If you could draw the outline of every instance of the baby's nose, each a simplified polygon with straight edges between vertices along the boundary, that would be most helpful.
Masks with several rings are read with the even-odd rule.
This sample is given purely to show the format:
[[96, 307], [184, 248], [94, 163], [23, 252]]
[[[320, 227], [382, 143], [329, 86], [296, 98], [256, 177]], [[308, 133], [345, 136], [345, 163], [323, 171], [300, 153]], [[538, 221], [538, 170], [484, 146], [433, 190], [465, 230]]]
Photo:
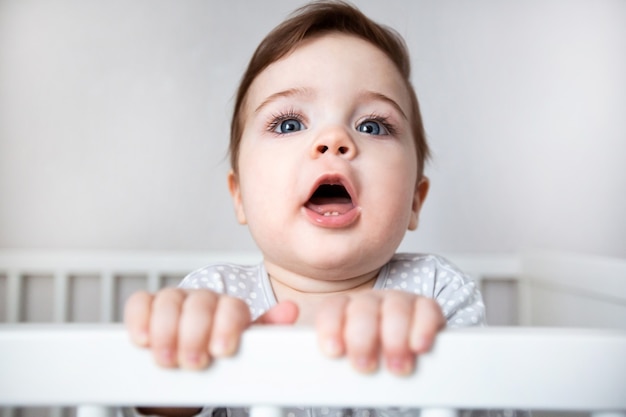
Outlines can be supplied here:
[[343, 128], [336, 127], [334, 128], [327, 129], [319, 135], [312, 147], [312, 157], [318, 157], [322, 155], [333, 155], [340, 156], [351, 159], [356, 155], [356, 146], [350, 134]]
[[[345, 154], [349, 152], [350, 148], [346, 146], [339, 146], [337, 149], [337, 153], [340, 154]], [[322, 154], [328, 152], [330, 148], [328, 146], [324, 145], [318, 145], [317, 151]]]

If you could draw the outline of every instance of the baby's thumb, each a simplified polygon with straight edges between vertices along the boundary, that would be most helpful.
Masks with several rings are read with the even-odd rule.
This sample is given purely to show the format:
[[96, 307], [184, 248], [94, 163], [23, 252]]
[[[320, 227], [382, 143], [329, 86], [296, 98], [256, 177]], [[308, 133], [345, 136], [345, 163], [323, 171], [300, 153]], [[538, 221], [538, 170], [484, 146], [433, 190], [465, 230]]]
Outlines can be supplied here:
[[283, 301], [274, 306], [261, 316], [255, 320], [254, 324], [293, 324], [297, 320], [299, 312], [298, 306], [294, 302], [288, 301]]

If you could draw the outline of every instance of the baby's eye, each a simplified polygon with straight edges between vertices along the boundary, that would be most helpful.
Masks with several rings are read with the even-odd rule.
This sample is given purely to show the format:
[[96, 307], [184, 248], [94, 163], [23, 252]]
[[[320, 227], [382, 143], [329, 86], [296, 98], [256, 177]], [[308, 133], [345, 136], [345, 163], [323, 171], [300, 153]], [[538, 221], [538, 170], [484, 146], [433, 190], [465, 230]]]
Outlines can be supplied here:
[[305, 128], [302, 122], [297, 119], [289, 118], [290, 119], [285, 119], [276, 123], [276, 125], [274, 128], [274, 132], [284, 134], [295, 132], [302, 130]]
[[362, 123], [357, 126], [357, 130], [362, 133], [365, 133], [371, 135], [386, 135], [390, 134], [388, 128], [381, 122], [373, 120], [368, 120]]

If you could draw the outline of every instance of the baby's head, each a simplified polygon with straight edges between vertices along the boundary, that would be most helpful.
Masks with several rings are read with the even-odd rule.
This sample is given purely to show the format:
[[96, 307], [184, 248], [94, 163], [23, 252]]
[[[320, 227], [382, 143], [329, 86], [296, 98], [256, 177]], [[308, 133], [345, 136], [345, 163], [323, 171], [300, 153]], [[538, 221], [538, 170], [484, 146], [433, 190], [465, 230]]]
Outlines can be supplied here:
[[412, 135], [414, 137], [418, 162], [418, 177], [423, 176], [423, 169], [430, 153], [425, 134], [417, 97], [410, 80], [410, 57], [404, 41], [396, 31], [373, 21], [351, 5], [340, 1], [313, 2], [297, 10], [286, 20], [269, 33], [257, 47], [241, 80], [237, 93], [231, 125], [230, 144], [229, 148], [231, 167], [236, 173], [238, 169], [239, 146], [243, 131], [245, 114], [244, 110], [248, 91], [253, 82], [261, 72], [271, 64], [291, 52], [305, 41], [328, 33], [337, 32], [362, 38], [382, 51], [394, 64], [401, 75], [411, 102], [410, 114]]
[[403, 41], [395, 32], [373, 22], [351, 6], [337, 1], [307, 5], [274, 30], [263, 40], [253, 56], [238, 91], [232, 125], [229, 185], [239, 223], [247, 224], [254, 239], [261, 250], [270, 275], [279, 269], [318, 279], [334, 280], [372, 274], [393, 256], [406, 231], [417, 228], [419, 212], [428, 189], [428, 181], [422, 174], [428, 151], [416, 96], [409, 80], [409, 58]]

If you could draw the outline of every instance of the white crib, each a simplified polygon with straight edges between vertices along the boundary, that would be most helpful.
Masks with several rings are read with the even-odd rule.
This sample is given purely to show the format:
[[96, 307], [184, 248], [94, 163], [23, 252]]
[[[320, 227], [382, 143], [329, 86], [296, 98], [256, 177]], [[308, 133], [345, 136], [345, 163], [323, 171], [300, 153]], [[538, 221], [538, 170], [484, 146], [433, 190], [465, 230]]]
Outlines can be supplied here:
[[[167, 405], [211, 404], [228, 405], [253, 405], [258, 417], [286, 406], [398, 406], [422, 408], [425, 415], [452, 416], [455, 409], [496, 408], [578, 411], [591, 411], [605, 415], [626, 415], [626, 260], [556, 254], [539, 254], [519, 256], [448, 256], [463, 269], [473, 274], [484, 286], [505, 284], [516, 289], [505, 305], [516, 305], [517, 320], [525, 327], [501, 327], [447, 331], [438, 338], [433, 352], [420, 358], [416, 373], [411, 378], [396, 378], [382, 370], [372, 377], [356, 374], [344, 360], [328, 360], [318, 352], [311, 329], [274, 327], [253, 329], [245, 335], [240, 353], [234, 358], [217, 362], [205, 372], [166, 371], [155, 366], [149, 353], [133, 347], [119, 324], [108, 324], [119, 320], [122, 301], [128, 293], [140, 288], [154, 289], [177, 282], [184, 274], [211, 261], [258, 262], [258, 254], [88, 253], [46, 253], [0, 251], [0, 300], [5, 300], [0, 333], [0, 404], [6, 417], [21, 413], [17, 406], [52, 407], [51, 416], [63, 416], [63, 408], [81, 405], [81, 417], [108, 415], [111, 406], [140, 404]], [[28, 306], [46, 301], [43, 312]], [[90, 302], [91, 311], [78, 302], [86, 298]], [[69, 321], [93, 324], [64, 324]]]
[[218, 361], [206, 371], [200, 372], [161, 369], [155, 365], [149, 352], [132, 346], [120, 325], [79, 326], [56, 326], [22, 325], [7, 327], [0, 332], [0, 405], [83, 405], [81, 417], [108, 416], [106, 406], [143, 404], [162, 405], [226, 404], [240, 406], [255, 405], [255, 417], [269, 416], [274, 407], [303, 405], [320, 406], [353, 405], [379, 407], [394, 406], [423, 408], [423, 416], [454, 416], [454, 409], [491, 408], [590, 410], [606, 416], [626, 412], [626, 333], [606, 330], [579, 330], [543, 328], [502, 328], [447, 331], [439, 336], [434, 351], [421, 357], [415, 374], [407, 378], [394, 377], [383, 370], [372, 376], [363, 376], [353, 371], [346, 360], [329, 360], [318, 353], [314, 334], [310, 329], [273, 327], [255, 328], [246, 333], [239, 354], [233, 358]]

